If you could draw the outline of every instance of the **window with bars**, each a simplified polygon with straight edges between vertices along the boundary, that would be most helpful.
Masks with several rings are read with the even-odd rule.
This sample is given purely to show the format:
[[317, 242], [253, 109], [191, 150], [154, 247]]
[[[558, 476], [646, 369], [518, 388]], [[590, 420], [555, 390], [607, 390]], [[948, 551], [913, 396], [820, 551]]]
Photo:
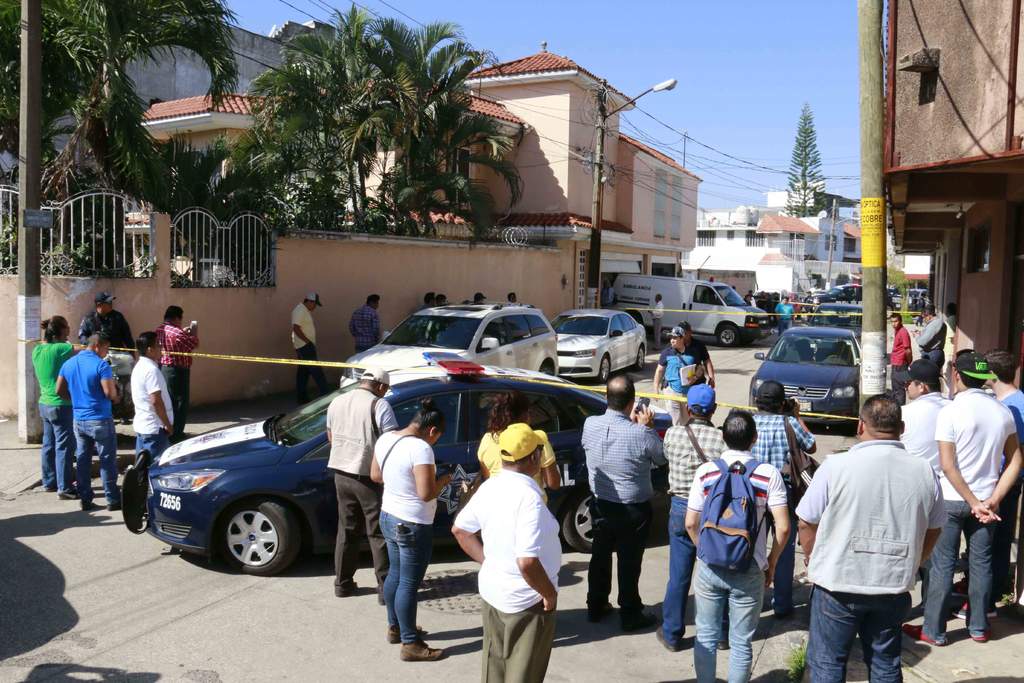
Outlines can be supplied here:
[[668, 202], [668, 185], [667, 174], [661, 170], [657, 170], [655, 174], [654, 209], [654, 220], [653, 233], [655, 237], [664, 237], [666, 234], [666, 206]]
[[716, 232], [712, 230], [697, 230], [697, 246], [702, 247], [713, 247], [715, 244], [715, 238]]
[[586, 305], [587, 283], [587, 264], [588, 252], [584, 250], [579, 252], [577, 279], [577, 297], [576, 308], [584, 308]]
[[748, 247], [763, 247], [765, 244], [765, 236], [754, 231], [747, 231], [745, 234], [745, 245]]

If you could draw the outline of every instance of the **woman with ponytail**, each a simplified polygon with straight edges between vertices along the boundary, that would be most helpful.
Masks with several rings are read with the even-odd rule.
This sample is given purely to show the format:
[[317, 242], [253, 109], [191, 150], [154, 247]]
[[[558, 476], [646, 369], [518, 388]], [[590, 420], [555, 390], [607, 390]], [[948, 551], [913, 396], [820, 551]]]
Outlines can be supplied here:
[[32, 357], [33, 364], [40, 391], [39, 408], [43, 429], [43, 440], [41, 452], [42, 486], [48, 491], [57, 493], [59, 498], [68, 500], [77, 498], [73, 466], [76, 443], [73, 427], [73, 415], [71, 403], [57, 395], [55, 384], [61, 367], [74, 353], [73, 346], [67, 341], [70, 331], [67, 321], [62, 316], [54, 316], [42, 322], [43, 342], [34, 347]]
[[431, 557], [436, 498], [451, 479], [451, 474], [437, 476], [433, 448], [445, 430], [445, 416], [430, 399], [423, 399], [419, 410], [406, 428], [381, 435], [376, 442], [371, 469], [371, 479], [384, 485], [381, 508], [380, 527], [386, 541], [390, 565], [383, 589], [388, 618], [387, 639], [392, 644], [401, 643], [400, 657], [404, 661], [436, 661], [444, 656], [444, 650], [429, 647], [422, 639], [423, 632], [416, 626], [417, 594]]

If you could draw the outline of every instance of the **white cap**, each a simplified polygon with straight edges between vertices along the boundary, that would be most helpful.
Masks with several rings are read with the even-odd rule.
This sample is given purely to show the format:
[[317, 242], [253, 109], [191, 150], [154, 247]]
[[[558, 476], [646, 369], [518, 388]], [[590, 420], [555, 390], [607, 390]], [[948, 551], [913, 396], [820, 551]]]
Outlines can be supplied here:
[[318, 306], [322, 306], [319, 296], [317, 292], [313, 291], [308, 293], [303, 300], [310, 301], [314, 301]]
[[381, 384], [390, 386], [390, 377], [388, 371], [381, 368], [365, 368], [360, 377], [361, 381], [373, 381]]

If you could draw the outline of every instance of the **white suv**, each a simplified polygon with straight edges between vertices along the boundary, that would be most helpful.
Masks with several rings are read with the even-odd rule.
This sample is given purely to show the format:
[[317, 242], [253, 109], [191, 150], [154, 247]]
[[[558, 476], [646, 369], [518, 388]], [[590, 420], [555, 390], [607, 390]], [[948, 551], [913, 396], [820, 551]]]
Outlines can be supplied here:
[[412, 368], [426, 364], [424, 353], [443, 352], [486, 365], [539, 371], [551, 375], [558, 375], [557, 336], [541, 311], [529, 305], [467, 304], [423, 309], [406, 319], [377, 345], [348, 359], [348, 363], [392, 369]]

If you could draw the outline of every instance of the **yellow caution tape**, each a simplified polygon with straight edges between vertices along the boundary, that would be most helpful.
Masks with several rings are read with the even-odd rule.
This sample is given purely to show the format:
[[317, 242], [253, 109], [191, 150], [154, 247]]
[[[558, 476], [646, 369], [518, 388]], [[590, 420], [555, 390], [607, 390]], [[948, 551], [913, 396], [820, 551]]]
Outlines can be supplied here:
[[[689, 309], [667, 309], [660, 309], [664, 312], [669, 312], [686, 313], [700, 315], [725, 315], [759, 317], [776, 317], [784, 314], [761, 311], [757, 312], [739, 311], [699, 310]], [[807, 316], [841, 316], [845, 317], [862, 316], [863, 312], [824, 311], [822, 312], [795, 312], [789, 315], [792, 317]], [[612, 310], [637, 311], [646, 311], [650, 312], [656, 310], [652, 308], [629, 307]]]

